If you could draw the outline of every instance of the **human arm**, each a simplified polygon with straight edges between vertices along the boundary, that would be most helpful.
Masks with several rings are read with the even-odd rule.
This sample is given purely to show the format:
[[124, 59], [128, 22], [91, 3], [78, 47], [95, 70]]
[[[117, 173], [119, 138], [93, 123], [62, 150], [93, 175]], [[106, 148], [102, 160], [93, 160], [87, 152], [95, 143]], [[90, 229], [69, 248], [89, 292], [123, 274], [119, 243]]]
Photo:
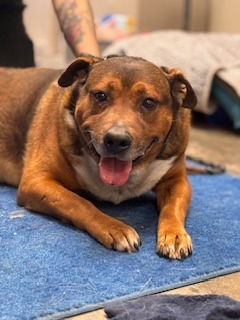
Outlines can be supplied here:
[[98, 44], [96, 38], [95, 27], [94, 20], [91, 8], [88, 0], [52, 0], [53, 5], [61, 28], [64, 34], [65, 38], [67, 42], [71, 48], [75, 56], [77, 56], [81, 53], [85, 52], [96, 56], [100, 55]]

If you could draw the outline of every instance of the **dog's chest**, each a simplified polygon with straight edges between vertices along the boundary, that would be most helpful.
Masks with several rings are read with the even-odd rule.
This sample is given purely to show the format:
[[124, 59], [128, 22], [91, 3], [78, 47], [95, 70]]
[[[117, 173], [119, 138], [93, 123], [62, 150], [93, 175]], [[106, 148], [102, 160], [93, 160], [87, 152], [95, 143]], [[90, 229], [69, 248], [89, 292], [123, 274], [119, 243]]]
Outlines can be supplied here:
[[79, 162], [77, 164], [75, 163], [74, 167], [79, 184], [86, 190], [98, 198], [103, 200], [110, 201], [114, 203], [119, 203], [127, 199], [139, 196], [145, 192], [150, 190], [156, 185], [172, 166], [175, 159], [175, 156], [167, 160], [155, 160], [148, 168], [138, 169], [133, 169], [131, 173], [128, 181], [123, 186], [115, 187], [117, 186], [106, 185], [100, 178], [98, 165], [96, 163], [93, 158], [85, 154], [79, 158]]

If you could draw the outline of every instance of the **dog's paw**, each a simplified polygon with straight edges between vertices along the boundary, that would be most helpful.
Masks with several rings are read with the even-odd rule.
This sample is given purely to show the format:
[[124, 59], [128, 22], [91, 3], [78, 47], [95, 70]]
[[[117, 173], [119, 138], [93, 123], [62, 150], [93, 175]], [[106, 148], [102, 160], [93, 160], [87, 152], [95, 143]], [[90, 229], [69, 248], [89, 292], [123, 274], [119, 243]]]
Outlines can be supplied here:
[[134, 252], [139, 250], [139, 248], [141, 245], [141, 241], [139, 236], [135, 230], [131, 227], [121, 222], [119, 222], [105, 228], [104, 229], [99, 237], [96, 239], [106, 247], [113, 250], [118, 251]]
[[183, 259], [192, 254], [193, 248], [191, 238], [186, 232], [184, 229], [178, 231], [169, 229], [167, 230], [160, 230], [158, 237], [156, 249], [157, 253], [162, 256], [167, 257], [171, 259]]

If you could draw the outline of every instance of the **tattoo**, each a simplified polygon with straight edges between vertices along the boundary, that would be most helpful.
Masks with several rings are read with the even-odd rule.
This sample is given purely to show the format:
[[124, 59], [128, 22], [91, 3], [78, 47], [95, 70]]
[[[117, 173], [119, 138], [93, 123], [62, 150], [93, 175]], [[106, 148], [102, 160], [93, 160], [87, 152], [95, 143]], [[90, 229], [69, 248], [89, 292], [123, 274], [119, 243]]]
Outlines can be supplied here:
[[91, 32], [95, 32], [94, 26], [92, 22], [91, 15], [91, 9], [79, 12], [79, 8], [75, 1], [73, 1], [68, 4], [63, 4], [64, 0], [58, 8], [57, 8], [59, 20], [60, 22], [61, 28], [64, 33], [66, 39], [69, 44], [73, 47], [77, 45], [83, 41], [83, 37], [85, 36], [85, 32], [83, 30], [82, 24], [84, 23], [85, 27], [87, 27]]

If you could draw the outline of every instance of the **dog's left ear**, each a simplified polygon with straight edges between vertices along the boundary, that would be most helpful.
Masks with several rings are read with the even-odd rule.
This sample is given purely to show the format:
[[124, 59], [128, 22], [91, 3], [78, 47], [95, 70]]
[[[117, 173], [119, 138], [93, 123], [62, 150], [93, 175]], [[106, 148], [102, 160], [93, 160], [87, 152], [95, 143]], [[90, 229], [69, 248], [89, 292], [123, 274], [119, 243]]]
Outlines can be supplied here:
[[58, 84], [62, 87], [67, 87], [73, 84], [74, 81], [76, 80], [80, 81], [80, 83], [84, 84], [86, 80], [91, 69], [94, 64], [99, 62], [103, 59], [89, 55], [86, 55], [82, 54], [82, 55], [74, 60], [62, 74], [58, 80]]
[[192, 87], [187, 79], [179, 69], [173, 68], [161, 67], [162, 70], [165, 74], [168, 80], [170, 86], [171, 92], [171, 94], [174, 100], [178, 105], [183, 107], [192, 109], [196, 106], [197, 102], [197, 98], [195, 93]]

